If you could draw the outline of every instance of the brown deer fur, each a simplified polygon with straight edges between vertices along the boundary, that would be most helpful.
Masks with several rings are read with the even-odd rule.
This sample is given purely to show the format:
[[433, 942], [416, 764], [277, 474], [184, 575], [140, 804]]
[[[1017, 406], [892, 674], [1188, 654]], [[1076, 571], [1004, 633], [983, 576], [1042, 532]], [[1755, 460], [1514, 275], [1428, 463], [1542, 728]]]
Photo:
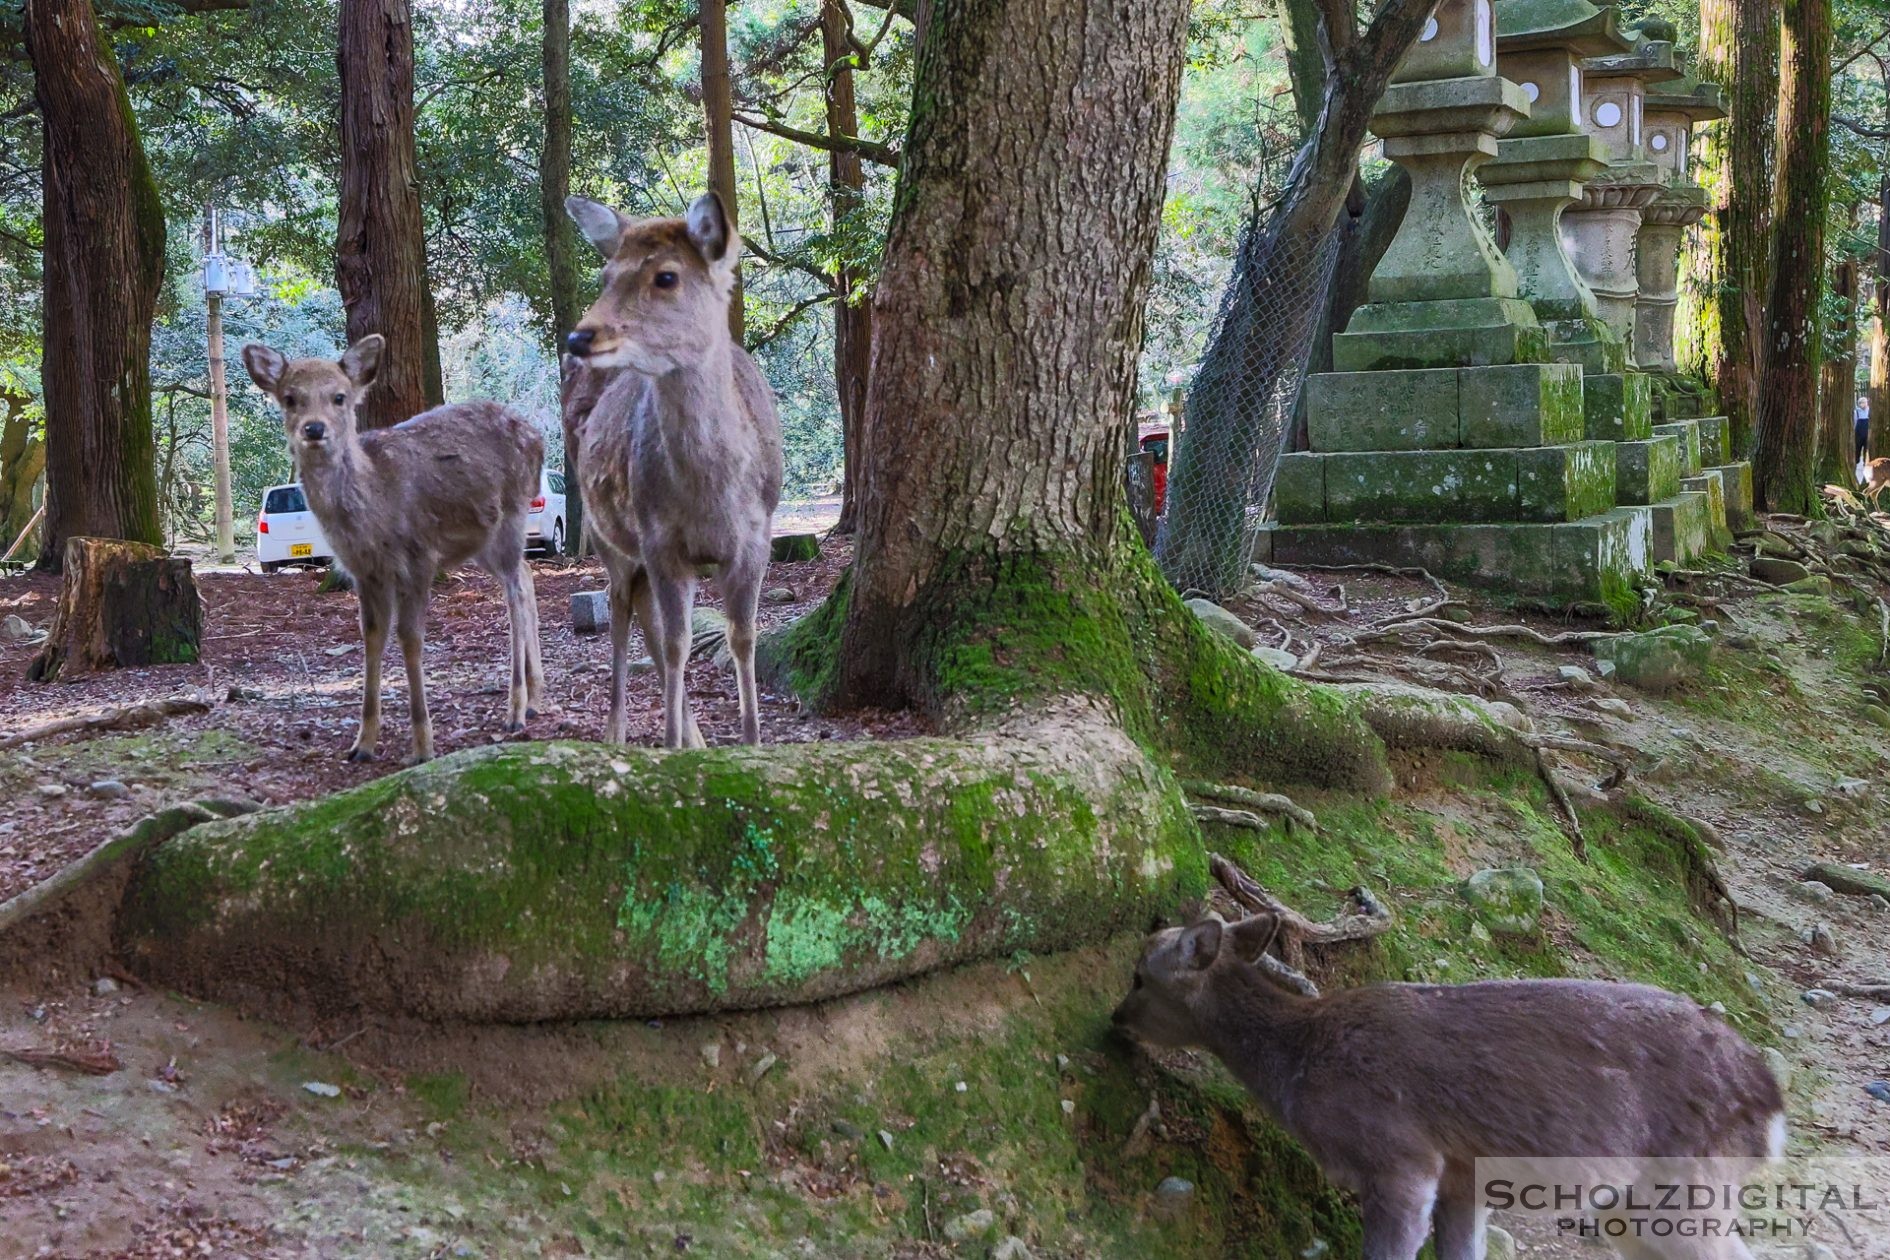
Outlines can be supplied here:
[[759, 742], [759, 711], [754, 662], [755, 618], [783, 476], [782, 446], [773, 395], [752, 358], [727, 335], [727, 307], [741, 245], [718, 198], [711, 192], [695, 200], [685, 217], [632, 220], [596, 202], [570, 197], [566, 209], [606, 260], [601, 293], [568, 338], [567, 349], [588, 371], [610, 374], [567, 381], [566, 428], [577, 438], [586, 524], [610, 568], [613, 645], [612, 739], [622, 739], [623, 673], [630, 611], [635, 610], [660, 671], [664, 695], [666, 747], [701, 746], [702, 740], [687, 702], [684, 669], [691, 642], [691, 612], [699, 572], [716, 565], [737, 678], [743, 742]]
[[[1315, 999], [1284, 992], [1252, 965], [1278, 932], [1277, 916], [1258, 915], [1228, 926], [1215, 917], [1153, 935], [1137, 968], [1133, 988], [1114, 1013], [1115, 1025], [1154, 1045], [1204, 1047], [1219, 1057], [1336, 1184], [1359, 1195], [1366, 1260], [1413, 1260], [1435, 1224], [1438, 1260], [1483, 1260], [1485, 1223], [1474, 1180], [1477, 1158], [1775, 1157], [1783, 1141], [1783, 1104], [1778, 1086], [1757, 1050], [1689, 999], [1648, 986], [1579, 980], [1496, 981], [1459, 985], [1392, 984], [1341, 990]], [[1644, 1255], [1667, 1260], [1748, 1257], [1737, 1239], [1643, 1240]]]
[[310, 510], [357, 589], [365, 651], [365, 684], [358, 737], [345, 755], [351, 760], [372, 759], [379, 736], [381, 663], [390, 625], [398, 632], [408, 680], [414, 762], [432, 756], [431, 726], [425, 698], [422, 658], [427, 602], [436, 574], [471, 561], [493, 573], [503, 585], [510, 631], [510, 677], [506, 730], [520, 730], [544, 690], [535, 597], [523, 552], [529, 503], [538, 492], [544, 449], [542, 437], [527, 419], [497, 403], [482, 401], [436, 407], [389, 429], [358, 433], [355, 409], [373, 379], [385, 341], [375, 334], [352, 345], [339, 362], [311, 359], [292, 360], [261, 344], [244, 346], [243, 361], [255, 383], [278, 401]]

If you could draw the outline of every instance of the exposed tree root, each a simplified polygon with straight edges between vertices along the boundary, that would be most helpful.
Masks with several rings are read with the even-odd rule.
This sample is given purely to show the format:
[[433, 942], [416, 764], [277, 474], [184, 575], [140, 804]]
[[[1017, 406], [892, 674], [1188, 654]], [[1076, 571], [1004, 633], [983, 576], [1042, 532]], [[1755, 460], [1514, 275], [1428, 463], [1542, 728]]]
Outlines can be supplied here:
[[56, 1068], [100, 1076], [109, 1075], [122, 1069], [123, 1063], [107, 1048], [73, 1049], [16, 1048], [0, 1046], [0, 1058], [6, 1058], [32, 1066]]
[[[1317, 831], [1317, 821], [1312, 812], [1296, 804], [1289, 798], [1281, 794], [1260, 792], [1235, 785], [1213, 783], [1197, 780], [1187, 780], [1182, 783], [1183, 790], [1187, 795], [1209, 801], [1217, 800], [1245, 806], [1250, 810], [1286, 816], [1309, 831]], [[1241, 811], [1219, 811], [1224, 813]]]
[[1388, 931], [1394, 921], [1390, 909], [1365, 887], [1359, 886], [1347, 893], [1356, 909], [1326, 924], [1316, 923], [1279, 900], [1228, 859], [1218, 854], [1209, 854], [1209, 868], [1229, 897], [1248, 914], [1271, 914], [1278, 920], [1279, 930], [1273, 943], [1280, 957], [1263, 952], [1253, 962], [1285, 986], [1312, 998], [1320, 995], [1316, 984], [1303, 973], [1305, 947], [1367, 940]]
[[1441, 634], [1473, 639], [1490, 638], [1517, 638], [1546, 646], [1584, 645], [1620, 638], [1631, 632], [1611, 631], [1568, 631], [1550, 635], [1521, 624], [1474, 626], [1426, 616], [1415, 616], [1409, 619], [1396, 621], [1362, 631], [1351, 640], [1359, 644], [1381, 640], [1415, 630], [1426, 630]]
[[109, 710], [101, 714], [64, 718], [42, 724], [0, 739], [1, 750], [77, 732], [127, 731], [153, 725], [168, 718], [209, 712], [211, 705], [200, 701], [177, 697], [150, 701]]
[[1890, 1000], [1890, 982], [1861, 984], [1827, 980], [1819, 986], [1842, 996], [1873, 1000]]

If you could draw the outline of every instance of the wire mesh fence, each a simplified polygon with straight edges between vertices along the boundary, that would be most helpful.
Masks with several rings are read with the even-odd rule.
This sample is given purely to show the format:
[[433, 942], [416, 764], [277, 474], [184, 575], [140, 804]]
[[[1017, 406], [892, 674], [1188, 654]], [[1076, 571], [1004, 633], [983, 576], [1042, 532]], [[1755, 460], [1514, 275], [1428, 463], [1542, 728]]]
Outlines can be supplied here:
[[1290, 201], [1269, 213], [1257, 212], [1246, 229], [1199, 368], [1184, 404], [1180, 431], [1172, 435], [1163, 515], [1157, 527], [1156, 554], [1165, 575], [1177, 589], [1224, 597], [1243, 585], [1249, 533], [1264, 518], [1280, 454], [1288, 447], [1310, 354], [1327, 305], [1341, 235], [1336, 229], [1307, 230], [1292, 214]]

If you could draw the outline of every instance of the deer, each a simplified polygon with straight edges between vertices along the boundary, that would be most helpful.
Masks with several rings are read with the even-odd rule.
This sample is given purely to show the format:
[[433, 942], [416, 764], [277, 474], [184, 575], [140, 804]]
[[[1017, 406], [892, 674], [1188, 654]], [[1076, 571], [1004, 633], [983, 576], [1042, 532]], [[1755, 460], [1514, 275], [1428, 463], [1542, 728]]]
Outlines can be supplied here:
[[429, 594], [437, 575], [471, 561], [496, 576], [503, 588], [509, 627], [510, 676], [505, 731], [518, 732], [537, 711], [544, 685], [536, 599], [524, 547], [530, 501], [537, 494], [544, 455], [544, 438], [524, 415], [493, 401], [476, 401], [435, 407], [390, 428], [362, 433], [356, 427], [355, 408], [375, 378], [386, 342], [377, 334], [355, 341], [338, 360], [290, 359], [264, 344], [246, 344], [241, 356], [254, 383], [277, 402], [310, 509], [357, 591], [366, 662], [359, 731], [343, 758], [356, 762], [373, 760], [379, 743], [382, 660], [390, 627], [398, 634], [407, 677], [412, 731], [409, 765], [433, 756], [432, 728], [426, 699], [422, 656]]
[[1881, 457], [1860, 463], [1860, 481], [1864, 486], [1864, 496], [1870, 500], [1873, 511], [1879, 507], [1881, 497], [1885, 489], [1890, 486], [1890, 457]]
[[685, 667], [691, 643], [691, 613], [701, 570], [713, 564], [725, 604], [730, 648], [738, 684], [742, 743], [760, 743], [759, 700], [754, 661], [756, 611], [772, 543], [772, 521], [784, 479], [782, 442], [773, 393], [752, 357], [728, 335], [727, 310], [742, 243], [720, 199], [711, 191], [697, 198], [682, 217], [632, 218], [593, 200], [569, 197], [566, 211], [604, 259], [601, 293], [566, 338], [566, 349], [581, 371], [566, 376], [565, 424], [577, 447], [586, 524], [609, 572], [613, 660], [609, 740], [625, 739], [624, 686], [629, 619], [633, 611], [651, 648], [663, 694], [665, 747], [704, 746], [687, 694]]
[[[1780, 1087], [1759, 1053], [1731, 1028], [1685, 997], [1645, 985], [1569, 979], [1371, 985], [1323, 994], [1269, 952], [1298, 917], [1277, 905], [1229, 923], [1216, 913], [1148, 937], [1130, 989], [1112, 1015], [1114, 1027], [1153, 1047], [1206, 1048], [1223, 1062], [1278, 1124], [1300, 1143], [1329, 1179], [1361, 1201], [1364, 1260], [1413, 1260], [1435, 1227], [1437, 1260], [1484, 1260], [1486, 1213], [1478, 1196], [1476, 1159], [1735, 1159], [1755, 1168], [1784, 1150], [1785, 1121]], [[1750, 1260], [1736, 1237], [1634, 1239], [1621, 1254], [1655, 1260]], [[1215, 872], [1231, 890], [1247, 877], [1216, 856]]]

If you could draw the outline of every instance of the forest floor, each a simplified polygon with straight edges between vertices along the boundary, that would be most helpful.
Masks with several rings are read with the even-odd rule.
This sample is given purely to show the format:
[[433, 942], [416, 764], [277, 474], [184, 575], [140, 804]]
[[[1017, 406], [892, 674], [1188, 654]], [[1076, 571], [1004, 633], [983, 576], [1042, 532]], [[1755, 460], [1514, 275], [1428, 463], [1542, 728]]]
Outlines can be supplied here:
[[[665, 1021], [466, 1028], [378, 1020], [285, 1029], [107, 974], [68, 988], [0, 988], [0, 1257], [678, 1255], [1106, 1260], [1150, 1256], [1346, 1257], [1344, 1216], [1207, 1056], [1133, 1052], [1106, 1030], [1139, 943], [1125, 937], [1068, 954], [981, 965], [810, 1007]], [[1317, 960], [1322, 981], [1360, 974], [1439, 982], [1526, 973], [1640, 978], [1724, 1004], [1736, 1026], [1789, 1064], [1794, 1148], [1890, 1161], [1890, 1105], [1865, 1090], [1890, 1075], [1890, 1002], [1802, 997], [1830, 981], [1890, 984], [1890, 916], [1862, 897], [1807, 898], [1799, 874], [1815, 860], [1890, 872], [1890, 730], [1866, 718], [1862, 688], [1881, 679], [1877, 620], [1827, 596], [1757, 591], [1746, 581], [1706, 579], [1720, 644], [1704, 673], [1664, 696], [1565, 678], [1564, 666], [1598, 672], [1588, 649], [1499, 636], [1487, 653], [1415, 652], [1368, 631], [1435, 593], [1422, 579], [1299, 573], [1296, 599], [1257, 595], [1228, 605], [1262, 635], [1334, 677], [1413, 677], [1510, 701], [1547, 730], [1634, 751], [1633, 788], [1669, 810], [1710, 824], [1741, 924], [1737, 948], [1689, 906], [1685, 877], [1646, 842], [1586, 811], [1588, 861], [1577, 859], [1555, 804], [1532, 775], [1492, 778], [1457, 756], [1401, 759], [1390, 802], [1295, 792], [1321, 829], [1210, 837], [1300, 910], [1324, 919], [1353, 882], [1377, 888], [1399, 915], [1394, 935]], [[0, 737], [49, 719], [146, 698], [192, 694], [213, 709], [137, 733], [54, 741], [0, 754], [0, 899], [24, 888], [160, 803], [217, 794], [286, 802], [391, 772], [405, 748], [404, 685], [390, 663], [382, 762], [341, 763], [358, 702], [360, 653], [349, 595], [316, 596], [314, 576], [207, 576], [206, 661], [43, 687], [18, 681], [31, 649], [0, 646]], [[436, 591], [427, 658], [440, 752], [494, 740], [502, 714], [503, 612], [492, 582], [467, 575]], [[602, 583], [594, 566], [535, 565], [552, 705], [528, 736], [596, 738], [603, 724], [608, 643], [569, 631], [568, 593]], [[1550, 890], [1540, 941], [1473, 936], [1456, 888], [1479, 867], [1535, 865]], [[904, 718], [812, 719], [769, 697], [764, 732], [775, 741], [910, 734]], [[763, 608], [771, 623], [802, 613], [832, 585], [847, 556], [831, 544], [824, 558], [771, 573], [796, 599]], [[694, 663], [690, 680], [710, 742], [727, 742], [734, 720], [733, 682], [710, 662]], [[42, 625], [52, 606], [49, 581], [0, 579], [0, 610]], [[1458, 590], [1469, 624], [1568, 628]], [[1591, 1256], [1530, 1221], [1509, 1221], [1532, 1258]], [[633, 739], [654, 741], [659, 706], [648, 675], [633, 680]], [[1578, 801], [1596, 801], [1607, 764], [1563, 758]], [[9, 1062], [7, 1051], [63, 1051], [64, 1066]], [[1890, 1236], [1839, 1255], [1890, 1256]], [[1800, 938], [1823, 923], [1825, 953]]]

